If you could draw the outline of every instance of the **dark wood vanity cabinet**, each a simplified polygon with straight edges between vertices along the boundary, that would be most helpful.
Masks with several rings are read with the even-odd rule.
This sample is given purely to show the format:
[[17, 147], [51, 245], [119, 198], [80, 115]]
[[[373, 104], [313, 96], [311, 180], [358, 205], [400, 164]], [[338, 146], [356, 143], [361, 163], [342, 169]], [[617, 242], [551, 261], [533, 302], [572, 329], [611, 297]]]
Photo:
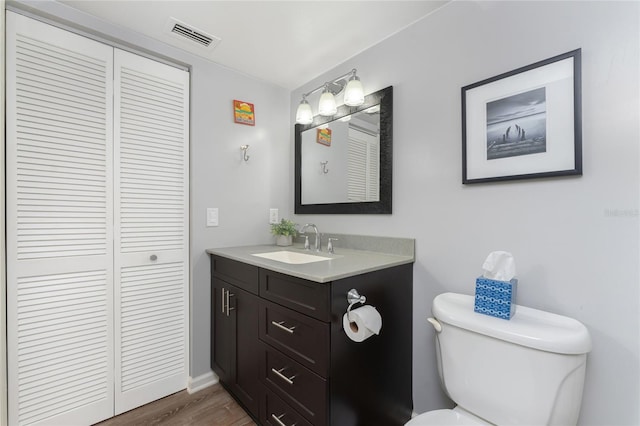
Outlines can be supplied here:
[[[410, 419], [412, 406], [412, 264], [406, 264], [324, 283], [317, 283], [214, 255], [212, 259], [212, 367], [223, 384], [261, 425], [307, 425], [311, 426], [402, 425]], [[348, 306], [346, 295], [351, 288], [357, 289], [382, 314], [383, 322], [381, 333], [360, 343], [350, 340], [343, 331], [342, 320]]]
[[[258, 412], [262, 390], [261, 384], [255, 379], [259, 372], [259, 356], [258, 327], [257, 329], [259, 299], [256, 294], [246, 290], [251, 288], [250, 282], [233, 285], [229, 281], [238, 284], [237, 278], [244, 276], [240, 273], [232, 274], [236, 272], [250, 272], [250, 268], [256, 271], [255, 279], [257, 285], [257, 268], [242, 264], [236, 265], [230, 264], [228, 260], [220, 258], [212, 261], [212, 273], [218, 265], [223, 272], [217, 273], [212, 285], [212, 331], [213, 335], [211, 353], [211, 367], [228, 389], [251, 412]], [[225, 276], [224, 267], [232, 266], [231, 276]], [[243, 277], [252, 276], [248, 274]]]

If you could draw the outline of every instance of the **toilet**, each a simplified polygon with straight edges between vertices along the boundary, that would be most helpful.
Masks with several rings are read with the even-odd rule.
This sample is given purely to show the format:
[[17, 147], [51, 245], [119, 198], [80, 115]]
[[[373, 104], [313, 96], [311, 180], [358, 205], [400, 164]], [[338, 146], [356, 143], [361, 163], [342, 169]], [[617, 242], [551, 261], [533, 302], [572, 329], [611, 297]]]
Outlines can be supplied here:
[[575, 425], [578, 419], [582, 397], [587, 354], [591, 349], [591, 340], [586, 326], [574, 319], [518, 305], [515, 314], [509, 321], [474, 312], [474, 296], [446, 292], [437, 296], [433, 302], [431, 323], [436, 330], [435, 344], [440, 381], [446, 394], [458, 405], [454, 408], [429, 411], [411, 419], [405, 426], [444, 425]]

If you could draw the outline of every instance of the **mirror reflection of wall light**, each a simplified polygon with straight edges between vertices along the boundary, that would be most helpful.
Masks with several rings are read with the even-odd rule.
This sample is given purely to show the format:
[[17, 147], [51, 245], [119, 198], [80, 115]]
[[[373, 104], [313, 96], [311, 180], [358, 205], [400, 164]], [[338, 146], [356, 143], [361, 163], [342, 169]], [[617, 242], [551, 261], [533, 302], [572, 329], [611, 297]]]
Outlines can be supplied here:
[[[341, 93], [344, 89], [344, 103], [348, 106], [358, 106], [364, 104], [364, 91], [363, 86], [359, 78], [356, 74], [357, 70], [353, 69], [348, 73], [340, 76], [331, 81], [327, 82], [316, 88], [302, 95], [302, 99], [298, 107], [296, 114], [296, 123], [305, 125], [313, 123], [313, 113], [310, 105], [306, 99], [310, 95], [317, 92], [322, 89], [323, 91], [319, 100], [318, 113], [323, 116], [332, 116], [336, 114], [337, 110], [337, 106], [335, 100], [335, 95]], [[348, 81], [345, 79], [349, 77]]]
[[380, 105], [375, 105], [363, 111], [364, 113], [368, 114], [372, 114], [379, 113], [380, 111]]

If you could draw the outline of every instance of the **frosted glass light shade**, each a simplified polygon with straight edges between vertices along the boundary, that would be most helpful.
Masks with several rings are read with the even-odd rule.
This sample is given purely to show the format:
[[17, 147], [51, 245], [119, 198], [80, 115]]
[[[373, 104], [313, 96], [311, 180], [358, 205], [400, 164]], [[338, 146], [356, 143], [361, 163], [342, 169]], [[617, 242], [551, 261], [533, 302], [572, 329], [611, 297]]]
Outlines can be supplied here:
[[364, 104], [364, 93], [363, 86], [361, 82], [358, 77], [354, 75], [348, 82], [345, 88], [344, 99], [345, 105], [350, 106], [358, 106]]
[[335, 100], [334, 95], [328, 91], [324, 91], [320, 96], [319, 105], [319, 109], [318, 111], [320, 115], [325, 116], [334, 116], [337, 112], [337, 106]]
[[313, 123], [313, 115], [311, 107], [307, 101], [303, 99], [300, 103], [297, 109], [296, 116], [296, 123], [305, 125]]

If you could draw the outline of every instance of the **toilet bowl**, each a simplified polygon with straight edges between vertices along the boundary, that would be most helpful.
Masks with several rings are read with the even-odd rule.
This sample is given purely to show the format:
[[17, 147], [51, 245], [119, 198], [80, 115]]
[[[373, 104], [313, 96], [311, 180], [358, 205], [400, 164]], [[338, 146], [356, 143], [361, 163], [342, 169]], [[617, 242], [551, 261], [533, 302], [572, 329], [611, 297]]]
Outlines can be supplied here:
[[432, 308], [433, 318], [428, 318], [436, 331], [435, 346], [440, 380], [444, 391], [457, 406], [453, 410], [443, 409], [423, 413], [410, 420], [405, 426], [451, 425], [575, 425], [579, 416], [585, 375], [587, 354], [591, 349], [591, 339], [586, 327], [574, 319], [518, 305], [511, 321], [474, 312], [474, 296], [444, 292], [434, 299]]
[[455, 409], [443, 409], [426, 412], [411, 419], [405, 426], [469, 426], [492, 425], [458, 407], [453, 408]]

